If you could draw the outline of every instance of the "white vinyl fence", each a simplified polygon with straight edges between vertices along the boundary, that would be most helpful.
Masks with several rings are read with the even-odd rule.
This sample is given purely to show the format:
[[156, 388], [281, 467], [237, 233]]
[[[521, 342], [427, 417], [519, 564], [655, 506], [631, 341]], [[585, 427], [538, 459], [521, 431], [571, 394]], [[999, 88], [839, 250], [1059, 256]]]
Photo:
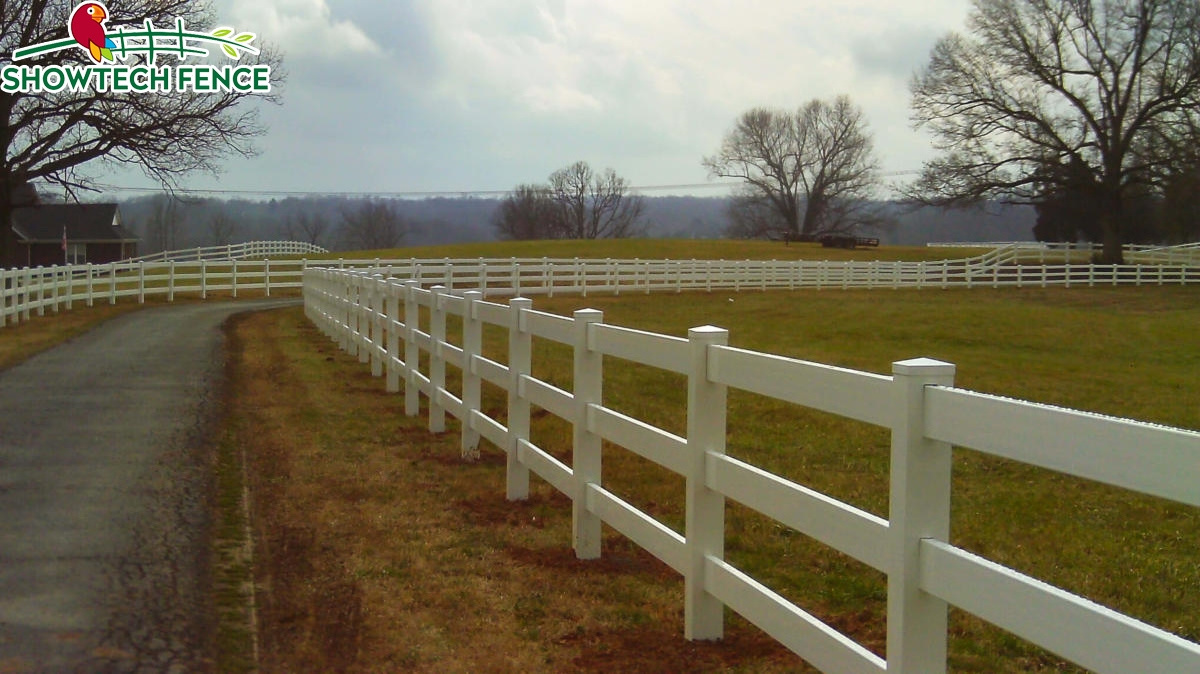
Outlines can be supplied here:
[[503, 296], [639, 292], [734, 291], [781, 289], [851, 289], [1050, 287], [1088, 287], [1122, 285], [1180, 285], [1200, 283], [1200, 249], [1177, 247], [1158, 253], [1176, 261], [1104, 265], [1074, 261], [1070, 250], [1035, 250], [1014, 244], [972, 258], [921, 262], [892, 261], [758, 260], [667, 260], [559, 258], [493, 258], [381, 260], [332, 260], [327, 263], [340, 269], [356, 269], [416, 280], [422, 287], [437, 284], [452, 290], [477, 289], [489, 296]]
[[306, 260], [232, 260], [224, 261], [162, 262], [118, 262], [101, 265], [92, 264], [0, 270], [0, 327], [27, 321], [32, 317], [72, 309], [77, 302], [91, 307], [97, 302], [115, 304], [119, 298], [134, 298], [143, 303], [148, 296], [162, 296], [172, 302], [183, 293], [206, 299], [210, 293], [230, 293], [233, 298], [254, 290], [268, 296], [281, 290], [301, 288]]
[[[600, 311], [584, 309], [569, 317], [535, 311], [526, 297], [491, 304], [478, 289], [456, 294], [447, 289], [362, 271], [309, 268], [304, 275], [305, 308], [310, 320], [385, 380], [388, 392], [404, 391], [406, 413], [419, 414], [419, 396], [427, 397], [429, 430], [443, 432], [447, 413], [460, 420], [463, 454], [474, 454], [482, 437], [507, 454], [506, 496], [511, 500], [526, 499], [532, 472], [572, 499], [574, 551], [582, 559], [599, 557], [602, 521], [647, 550], [685, 577], [685, 638], [714, 639], [723, 636], [723, 606], [729, 606], [824, 672], [945, 672], [948, 606], [955, 606], [1097, 672], [1200, 672], [1200, 646], [949, 544], [951, 447], [955, 445], [1196, 506], [1200, 504], [1200, 433], [990, 396], [954, 387], [954, 365], [925, 359], [896, 362], [889, 377], [729, 347], [725, 330], [709, 326], [693, 328], [685, 339], [604, 324]], [[730, 387], [892, 429], [889, 521], [725, 455], [727, 396]], [[888, 582], [886, 661], [724, 560], [726, 498], [739, 502], [887, 574]], [[606, 407], [602, 397], [605, 355], [687, 376], [687, 436], [681, 437]], [[669, 528], [605, 488], [600, 457], [604, 439], [687, 478], [684, 532]], [[573, 392], [531, 376], [533, 337], [574, 348]], [[530, 442], [530, 406], [540, 407], [574, 425], [570, 466]], [[480, 409], [481, 385], [485, 380], [508, 392], [505, 425]], [[507, 363], [491, 360], [481, 353], [484, 324], [508, 330]], [[462, 370], [461, 391], [447, 390], [446, 365]], [[457, 344], [447, 334], [447, 316], [463, 319]], [[658, 283], [695, 283], [694, 278], [673, 276], [667, 266]], [[575, 288], [590, 286], [583, 271], [570, 277]], [[640, 277], [647, 270], [632, 263], [626, 274]], [[421, 351], [429, 355], [427, 369], [419, 369]]]
[[[321, 264], [416, 280], [423, 287], [440, 284], [450, 290], [478, 289], [485, 297], [634, 292], [741, 291], [780, 289], [846, 289], [1064, 287], [1131, 285], [1182, 285], [1200, 283], [1200, 247], [1184, 246], [1136, 253], [1164, 257], [1154, 264], [1099, 265], [1073, 262], [1073, 252], [1013, 244], [967, 259], [923, 262], [883, 261], [666, 260], [514, 258], [330, 260]], [[74, 302], [116, 301], [120, 297], [161, 295], [172, 301], [179, 292], [207, 297], [209, 292], [271, 291], [300, 288], [305, 260], [271, 260], [310, 245], [294, 242], [257, 242], [231, 247], [217, 247], [167, 254], [178, 259], [0, 270], [0, 327], [65, 307], [71, 309]], [[261, 255], [267, 259], [243, 259], [240, 255]]]
[[126, 260], [124, 262], [136, 262], [143, 261], [150, 262], [216, 260], [249, 259], [257, 259], [282, 256], [300, 256], [320, 254], [328, 252], [325, 248], [310, 243], [297, 241], [254, 241], [244, 243], [159, 252]]

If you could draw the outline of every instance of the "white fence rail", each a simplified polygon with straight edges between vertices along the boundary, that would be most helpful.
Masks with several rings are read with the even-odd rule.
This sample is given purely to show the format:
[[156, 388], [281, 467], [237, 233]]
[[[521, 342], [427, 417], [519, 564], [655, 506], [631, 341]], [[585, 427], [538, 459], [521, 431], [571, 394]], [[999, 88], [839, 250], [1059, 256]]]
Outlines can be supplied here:
[[73, 309], [76, 302], [91, 306], [98, 302], [114, 304], [121, 298], [135, 298], [140, 303], [152, 296], [162, 296], [173, 302], [177, 295], [186, 294], [207, 298], [210, 293], [228, 293], [235, 298], [248, 292], [260, 292], [268, 296], [281, 290], [301, 288], [306, 260], [234, 260], [225, 261], [163, 262], [119, 262], [102, 265], [93, 264], [0, 270], [0, 327], [27, 321], [32, 317]]
[[[752, 260], [669, 260], [553, 258], [497, 258], [384, 260], [368, 259], [328, 261], [338, 269], [359, 269], [417, 281], [422, 287], [437, 284], [453, 290], [477, 289], [489, 296], [503, 296], [639, 292], [730, 291], [813, 288], [821, 289], [878, 288], [1088, 287], [1118, 285], [1175, 285], [1200, 283], [1200, 251], [1179, 247], [1160, 252], [1165, 261], [1148, 264], [1103, 265], [1076, 262], [1064, 251], [1059, 252], [1010, 246], [967, 259], [919, 262], [894, 261]], [[1173, 263], [1164, 259], [1174, 255]]]
[[256, 259], [285, 256], [297, 256], [321, 254], [328, 252], [325, 248], [307, 242], [293, 241], [255, 241], [245, 243], [195, 248], [161, 252], [129, 259], [124, 262], [137, 262], [142, 261], [151, 262], [250, 259]]
[[[570, 318], [533, 311], [529, 298], [512, 298], [506, 305], [486, 302], [478, 289], [455, 295], [443, 287], [421, 288], [422, 272], [390, 279], [382, 272], [309, 268], [303, 277], [306, 312], [311, 321], [385, 380], [388, 392], [404, 389], [406, 414], [418, 415], [420, 395], [427, 397], [429, 430], [444, 431], [446, 413], [460, 419], [463, 454], [475, 452], [482, 436], [507, 454], [506, 496], [511, 500], [526, 499], [531, 471], [572, 499], [573, 546], [579, 558], [598, 558], [602, 521], [670, 565], [685, 578], [685, 637], [706, 640], [723, 636], [723, 606], [729, 606], [817, 667], [830, 672], [945, 672], [948, 608], [952, 604], [1097, 672], [1161, 671], [1200, 672], [1200, 645], [959, 549], [949, 543], [952, 444], [1200, 506], [1200, 433], [993, 397], [953, 388], [954, 365], [923, 359], [894, 363], [891, 377], [865, 373], [728, 347], [726, 331], [708, 326], [691, 329], [686, 340], [606, 325], [600, 311], [579, 310]], [[892, 429], [889, 521], [725, 455], [727, 389], [741, 389]], [[886, 573], [888, 581], [886, 661], [724, 561], [724, 500], [733, 499]], [[603, 406], [603, 357], [608, 355], [687, 375], [687, 437], [677, 436]], [[686, 477], [685, 531], [676, 532], [604, 488], [600, 456], [602, 438]], [[574, 288], [622, 287], [617, 278], [648, 279], [646, 286], [697, 283], [682, 269], [656, 262], [657, 278], [639, 263], [623, 263], [625, 270], [599, 266], [593, 286], [584, 267], [570, 273]], [[573, 391], [566, 391], [533, 377], [531, 340], [535, 336], [574, 348]], [[574, 425], [570, 466], [530, 441], [530, 406], [539, 406]], [[507, 364], [484, 358], [480, 334], [484, 323], [508, 329]], [[507, 426], [480, 409], [480, 386], [484, 379], [507, 391]], [[460, 391], [446, 389], [447, 363], [463, 372]], [[502, 287], [510, 292], [524, 277], [523, 267], [512, 265]], [[463, 317], [457, 344], [446, 335], [448, 315]], [[549, 267], [536, 268], [544, 290], [559, 288]], [[490, 272], [484, 278], [477, 288], [493, 291]], [[427, 369], [419, 369], [421, 351], [428, 353]], [[442, 271], [453, 275], [462, 267], [447, 265]]]
[[[486, 297], [635, 292], [734, 291], [811, 288], [816, 289], [1063, 287], [1130, 285], [1182, 285], [1200, 283], [1200, 263], [1188, 262], [1193, 254], [1200, 262], [1200, 248], [1185, 246], [1141, 252], [1175, 260], [1169, 263], [1113, 265], [1077, 264], [1065, 253], [1012, 245], [967, 259], [924, 262], [882, 261], [667, 260], [514, 258], [363, 260], [332, 260], [322, 263], [342, 269], [358, 269], [416, 281], [421, 286], [441, 285], [450, 290], [477, 289]], [[222, 253], [219, 260], [128, 261], [109, 264], [0, 270], [0, 327], [38, 315], [81, 301], [90, 305], [99, 298], [115, 303], [118, 297], [164, 295], [172, 301], [177, 293], [195, 293], [205, 298], [211, 292], [261, 290], [269, 294], [276, 289], [299, 288], [306, 260], [226, 259]], [[266, 250], [246, 243], [242, 252], [255, 257]], [[261, 242], [264, 246], [297, 242]]]

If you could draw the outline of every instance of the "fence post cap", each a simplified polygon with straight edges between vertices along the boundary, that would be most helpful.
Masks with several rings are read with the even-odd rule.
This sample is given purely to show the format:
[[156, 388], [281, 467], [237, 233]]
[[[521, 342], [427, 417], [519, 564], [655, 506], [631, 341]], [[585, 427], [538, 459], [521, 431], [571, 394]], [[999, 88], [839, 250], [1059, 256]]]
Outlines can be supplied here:
[[712, 338], [719, 335], [728, 335], [729, 331], [727, 329], [711, 325], [705, 325], [688, 329], [688, 335], [689, 339], [693, 339]]
[[893, 362], [893, 374], [904, 375], [947, 376], [954, 376], [956, 368], [954, 364], [929, 358], [923, 357], [901, 361]]
[[588, 308], [576, 310], [573, 314], [573, 317], [577, 320], [592, 321], [596, 321], [601, 319], [603, 315], [603, 312], [599, 310]]

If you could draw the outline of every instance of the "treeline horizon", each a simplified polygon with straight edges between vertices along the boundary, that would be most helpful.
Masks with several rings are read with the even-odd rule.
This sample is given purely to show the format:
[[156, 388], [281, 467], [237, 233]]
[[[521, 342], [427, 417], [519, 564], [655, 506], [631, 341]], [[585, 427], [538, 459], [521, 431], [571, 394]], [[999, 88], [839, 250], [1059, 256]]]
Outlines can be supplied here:
[[[335, 251], [372, 247], [420, 246], [500, 240], [494, 220], [504, 198], [480, 197], [378, 198], [340, 196], [308, 196], [266, 200], [178, 197], [158, 194], [118, 199], [123, 224], [141, 238], [140, 252], [144, 253], [263, 240], [304, 240]], [[880, 239], [883, 245], [923, 245], [933, 242], [1033, 241], [1036, 213], [1031, 206], [993, 204], [971, 209], [915, 208], [896, 203], [882, 202], [892, 214], [891, 224], [861, 232]], [[734, 197], [670, 196], [644, 196], [643, 238], [731, 238], [729, 207]], [[362, 238], [363, 220], [371, 204], [384, 207], [373, 209], [396, 219], [395, 231], [384, 237]]]

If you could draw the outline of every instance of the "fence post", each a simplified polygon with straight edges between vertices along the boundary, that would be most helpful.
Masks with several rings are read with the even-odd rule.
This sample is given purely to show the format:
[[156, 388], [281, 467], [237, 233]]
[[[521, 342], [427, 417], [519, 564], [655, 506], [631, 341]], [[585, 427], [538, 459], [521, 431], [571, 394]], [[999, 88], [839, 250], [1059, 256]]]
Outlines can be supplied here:
[[43, 268], [40, 264], [36, 269], [36, 279], [37, 291], [36, 296], [37, 300], [36, 305], [36, 312], [37, 316], [41, 317], [45, 315], [45, 277]]
[[116, 263], [112, 261], [109, 265], [109, 305], [115, 305], [117, 300], [116, 281], [117, 277], [116, 270]]
[[530, 374], [532, 367], [532, 336], [525, 328], [525, 323], [522, 319], [522, 310], [532, 309], [532, 300], [527, 298], [510, 298], [509, 305], [508, 367], [509, 371], [507, 421], [508, 427], [506, 481], [506, 500], [527, 500], [529, 492], [529, 468], [519, 461], [519, 441], [530, 438], [530, 403], [521, 393], [520, 383], [522, 376]]
[[445, 431], [445, 410], [440, 401], [441, 391], [445, 386], [445, 362], [442, 351], [446, 336], [446, 313], [442, 305], [443, 285], [432, 286], [430, 333], [431, 337], [430, 354], [430, 371], [429, 416], [428, 427], [430, 432], [440, 433]]
[[379, 377], [383, 375], [383, 361], [380, 351], [384, 349], [383, 332], [383, 326], [384, 298], [382, 293], [384, 280], [383, 275], [378, 273], [365, 280], [369, 285], [368, 302], [370, 337], [369, 352], [372, 377]]
[[688, 380], [687, 433], [688, 450], [686, 484], [685, 538], [689, 557], [685, 578], [685, 638], [689, 640], [705, 640], [720, 639], [723, 635], [723, 603], [706, 591], [705, 570], [707, 557], [724, 558], [724, 496], [706, 486], [707, 455], [725, 453], [727, 401], [727, 386], [709, 381], [708, 364], [709, 346], [728, 344], [728, 331], [712, 325], [689, 329], [690, 370]]
[[60, 298], [59, 285], [59, 275], [62, 268], [57, 265], [50, 268], [51, 288], [51, 310], [53, 314], [58, 314], [60, 310], [59, 303]]
[[173, 303], [175, 292], [175, 261], [173, 260], [168, 263], [168, 301]]
[[397, 280], [390, 279], [386, 282], [385, 291], [386, 296], [385, 317], [385, 325], [387, 336], [386, 391], [390, 393], [397, 393], [400, 389], [400, 375], [397, 363], [400, 355], [399, 350], [399, 333], [396, 326], [400, 320], [400, 302], [399, 298], [403, 287]]
[[264, 261], [264, 286], [265, 296], [269, 298], [270, 296], [270, 259], [266, 258]]
[[587, 430], [588, 405], [602, 403], [602, 354], [591, 350], [588, 341], [589, 325], [602, 323], [603, 312], [591, 309], [583, 309], [573, 312], [574, 339], [573, 380], [574, 384], [573, 453], [572, 464], [574, 483], [572, 514], [573, 545], [578, 559], [593, 559], [601, 557], [601, 519], [587, 510], [587, 494], [588, 484], [601, 484], [601, 437]]
[[945, 602], [921, 590], [919, 586], [919, 549], [922, 538], [949, 540], [952, 448], [947, 443], [928, 440], [924, 433], [925, 391], [929, 385], [953, 386], [955, 365], [924, 358], [893, 363], [893, 381], [895, 413], [892, 430], [891, 453], [888, 596], [887, 633], [887, 661], [889, 670], [934, 674], [946, 671], [947, 607]]
[[93, 264], [89, 262], [86, 265], [86, 306], [92, 307], [94, 302], [93, 293]]
[[21, 282], [22, 294], [21, 292], [22, 304], [22, 319], [26, 322], [31, 321], [31, 310], [33, 302], [33, 295], [32, 291], [33, 283], [33, 279], [32, 270], [27, 267], [23, 269], [23, 278]]
[[404, 284], [404, 305], [405, 319], [404, 323], [405, 403], [405, 414], [410, 417], [419, 414], [419, 392], [415, 375], [418, 371], [419, 365], [419, 349], [416, 343], [414, 331], [419, 327], [419, 307], [416, 302], [415, 292], [419, 286], [417, 280], [409, 279]]
[[462, 328], [463, 334], [462, 396], [463, 406], [463, 417], [461, 425], [461, 458], [472, 460], [479, 458], [479, 444], [480, 434], [472, 428], [473, 411], [481, 411], [481, 381], [474, 358], [477, 355], [482, 355], [482, 322], [478, 317], [476, 303], [484, 297], [480, 291], [467, 291], [463, 293], [464, 307]]
[[231, 283], [232, 297], [236, 299], [238, 290], [237, 286], [238, 270], [238, 261], [235, 257], [231, 262]]
[[346, 353], [357, 358], [359, 356], [359, 275], [354, 270], [347, 272], [346, 279]]

